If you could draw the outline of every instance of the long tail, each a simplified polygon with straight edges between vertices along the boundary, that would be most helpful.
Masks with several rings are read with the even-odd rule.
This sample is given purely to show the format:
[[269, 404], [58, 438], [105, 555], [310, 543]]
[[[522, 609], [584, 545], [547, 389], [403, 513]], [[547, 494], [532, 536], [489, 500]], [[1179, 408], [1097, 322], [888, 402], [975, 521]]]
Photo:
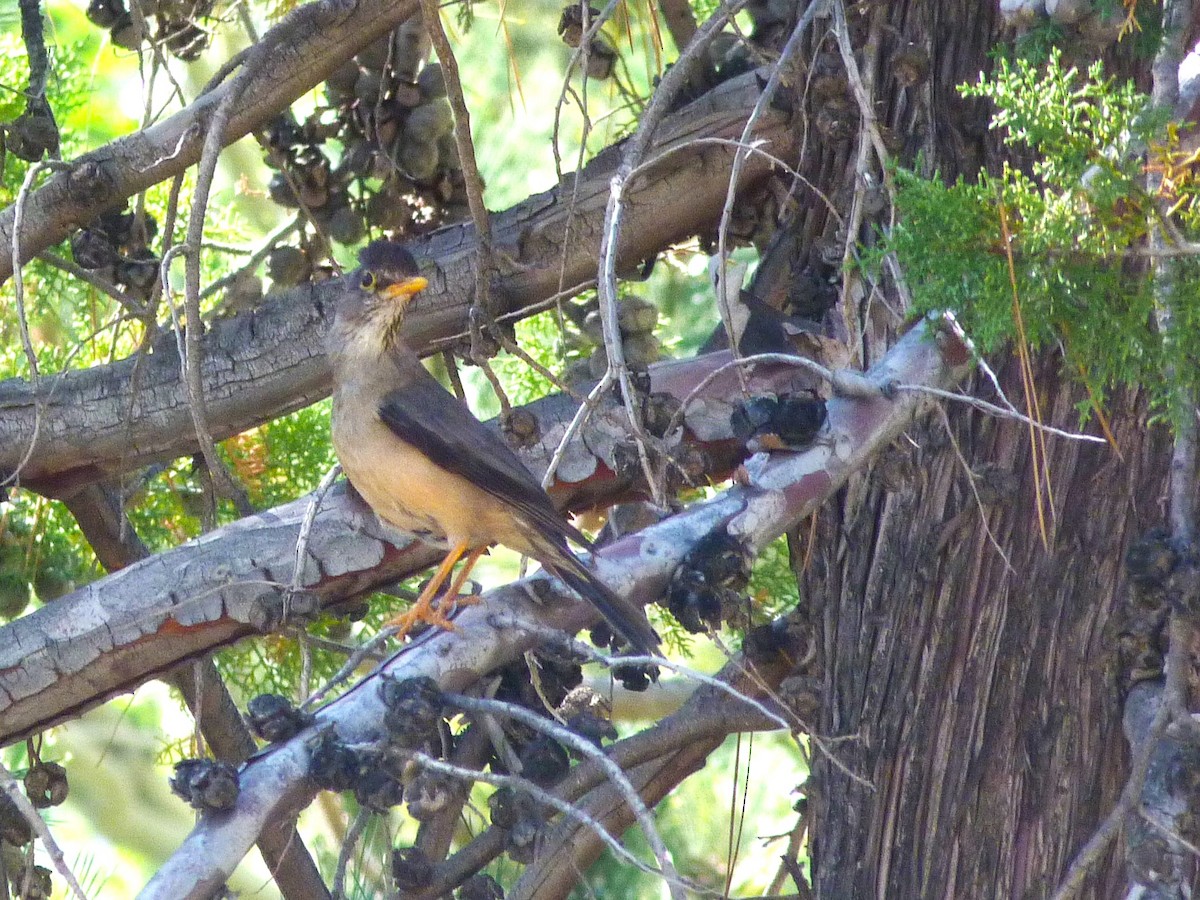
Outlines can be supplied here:
[[652, 656], [661, 654], [659, 637], [648, 621], [643, 610], [635, 604], [617, 594], [606, 585], [566, 546], [564, 538], [559, 535], [553, 537], [540, 534], [542, 549], [538, 559], [545, 568], [595, 607], [613, 629], [631, 645], [638, 654]]

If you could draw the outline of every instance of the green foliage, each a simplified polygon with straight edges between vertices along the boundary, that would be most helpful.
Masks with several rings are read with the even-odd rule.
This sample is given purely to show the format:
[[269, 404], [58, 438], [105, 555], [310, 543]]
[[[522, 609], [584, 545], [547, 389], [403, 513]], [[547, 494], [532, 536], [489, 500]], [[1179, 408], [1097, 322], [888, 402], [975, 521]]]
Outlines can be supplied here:
[[[982, 171], [974, 182], [962, 178], [950, 185], [901, 170], [896, 173], [901, 221], [884, 242], [883, 251], [895, 251], [907, 273], [920, 312], [943, 307], [955, 310], [982, 350], [989, 351], [1010, 340], [1025, 341], [1031, 349], [1061, 344], [1068, 373], [1083, 380], [1097, 398], [1117, 384], [1148, 384], [1160, 400], [1167, 394], [1163, 376], [1168, 359], [1177, 363], [1181, 376], [1195, 381], [1200, 332], [1180, 332], [1178, 341], [1168, 348], [1155, 328], [1155, 291], [1149, 261], [1138, 253], [1161, 204], [1176, 206], [1183, 231], [1192, 234], [1200, 223], [1193, 208], [1199, 190], [1179, 156], [1178, 139], [1131, 84], [1105, 79], [1099, 62], [1084, 75], [1063, 66], [1059, 52], [1053, 50], [1045, 66], [1000, 61], [996, 75], [960, 89], [965, 96], [989, 98], [997, 108], [991, 124], [1015, 151], [1032, 151], [1029, 172], [1006, 164], [998, 176]], [[1150, 163], [1174, 174], [1157, 197], [1146, 193], [1142, 151], [1149, 146]], [[1185, 275], [1196, 267], [1190, 262], [1178, 266]]]

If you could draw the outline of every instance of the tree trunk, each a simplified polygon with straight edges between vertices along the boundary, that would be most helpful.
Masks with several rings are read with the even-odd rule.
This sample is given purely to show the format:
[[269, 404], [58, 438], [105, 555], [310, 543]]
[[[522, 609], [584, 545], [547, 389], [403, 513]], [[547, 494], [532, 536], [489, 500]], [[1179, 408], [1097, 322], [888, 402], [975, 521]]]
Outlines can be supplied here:
[[[1115, 801], [1129, 769], [1113, 655], [1103, 638], [1106, 623], [1123, 599], [1122, 550], [1138, 531], [1162, 519], [1161, 496], [1169, 445], [1164, 430], [1147, 430], [1136, 413], [1114, 415], [1114, 430], [1125, 462], [1108, 446], [1049, 439], [1046, 448], [1054, 504], [1046, 503], [1049, 550], [1041, 543], [1028, 428], [960, 409], [951, 415], [954, 438], [969, 466], [997, 465], [976, 482], [984, 501], [1006, 474], [1015, 477], [1015, 491], [981, 508], [942, 423], [936, 418], [901, 440], [866, 476], [853, 480], [823, 515], [802, 593], [824, 620], [827, 698], [820, 727], [824, 735], [857, 735], [857, 740], [836, 745], [840, 760], [873, 785], [867, 789], [822, 759], [815, 759], [814, 885], [821, 897], [1048, 897], [1072, 857]], [[1072, 389], [1055, 384], [1047, 390], [1048, 419], [1068, 425], [1074, 416]], [[1118, 896], [1124, 880], [1119, 866], [1110, 865], [1098, 875], [1096, 896]]]
[[[1117, 397], [1107, 408], [1119, 449], [1047, 436], [1044, 441], [1051, 494], [1041, 499], [1049, 545], [1043, 544], [1028, 427], [957, 406], [913, 429], [821, 511], [808, 548], [803, 526], [794, 547], [803, 598], [823, 625], [826, 697], [818, 728], [824, 738], [854, 736], [828, 745], [858, 781], [815, 749], [810, 794], [813, 888], [821, 898], [1033, 898], [1050, 896], [1070, 861], [1114, 803], [1128, 773], [1128, 749], [1121, 730], [1122, 699], [1104, 629], [1124, 598], [1123, 553], [1132, 537], [1164, 519], [1163, 496], [1170, 446], [1166, 429], [1148, 429], [1136, 397]], [[907, 140], [901, 159], [911, 166], [921, 150], [926, 173], [969, 176], [1000, 158], [983, 104], [959, 98], [954, 85], [976, 81], [991, 48], [1013, 37], [1002, 32], [994, 3], [912, 1], [885, 6], [886, 25], [850, 24], [865, 81], [876, 71], [879, 121]], [[800, 168], [833, 198], [854, 190], [853, 146], [818, 145]], [[1081, 390], [1058, 379], [1057, 358], [1043, 362], [1036, 377], [1045, 422], [1076, 429]], [[907, 41], [926, 49], [932, 62], [928, 81], [905, 89], [894, 82], [888, 60]], [[1123, 866], [1112, 854], [1090, 881], [1095, 897], [1119, 896], [1125, 887]], [[798, 244], [813, 243], [834, 227], [816, 204], [800, 217]], [[1025, 407], [1018, 366], [997, 358], [1003, 389], [1019, 408]], [[884, 329], [870, 311], [862, 324], [867, 361], [882, 353]], [[975, 469], [978, 497], [968, 481], [967, 466]]]

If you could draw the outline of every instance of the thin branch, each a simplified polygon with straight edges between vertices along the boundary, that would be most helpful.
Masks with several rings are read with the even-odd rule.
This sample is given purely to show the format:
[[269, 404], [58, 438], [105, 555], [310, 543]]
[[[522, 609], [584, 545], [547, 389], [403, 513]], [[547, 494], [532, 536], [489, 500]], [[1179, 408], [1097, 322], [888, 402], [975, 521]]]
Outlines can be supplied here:
[[[597, 278], [600, 307], [608, 359], [607, 376], [614, 376], [620, 387], [631, 429], [635, 439], [642, 468], [656, 505], [663, 507], [666, 501], [664, 488], [651, 463], [647, 448], [649, 437], [642, 424], [640, 406], [625, 360], [617, 318], [617, 286], [616, 263], [625, 210], [624, 193], [632, 172], [645, 156], [655, 131], [679, 92], [687, 83], [691, 67], [725, 25], [745, 4], [746, 0], [736, 0], [730, 4], [724, 4], [705, 23], [669, 70], [665, 73], [639, 122], [637, 130], [626, 146], [620, 166], [610, 179], [610, 192], [602, 234]], [[735, 158], [735, 182], [737, 170]]]
[[53, 837], [47, 824], [22, 791], [18, 783], [10, 771], [0, 762], [0, 787], [41, 841], [55, 868], [66, 882], [74, 895], [81, 900], [87, 900], [86, 894], [65, 860], [64, 855]]
[[1166, 664], [1166, 679], [1157, 709], [1146, 734], [1136, 751], [1128, 779], [1116, 804], [1074, 859], [1054, 894], [1052, 900], [1068, 900], [1078, 894], [1091, 871], [1100, 862], [1127, 819], [1140, 805], [1142, 789], [1146, 781], [1156, 749], [1172, 718], [1172, 698], [1182, 697], [1187, 685], [1187, 670], [1190, 665], [1187, 640], [1191, 631], [1173, 615], [1170, 626], [1170, 641]]
[[[572, 804], [562, 800], [525, 778], [463, 768], [435, 758], [419, 751], [404, 751], [404, 755], [423, 768], [472, 782], [476, 781], [527, 793], [539, 802], [594, 831], [609, 848], [618, 859], [648, 874], [666, 878], [666, 873], [650, 866], [635, 857], [597, 821]], [[673, 893], [680, 884], [695, 889], [694, 885], [684, 881], [675, 873], [675, 880], [671, 885]]]
[[[422, 20], [442, 67], [448, 100], [453, 112], [455, 141], [464, 180], [469, 210], [475, 227], [478, 244], [475, 305], [491, 313], [490, 290], [490, 279], [495, 266], [494, 248], [489, 215], [483, 200], [483, 182], [479, 172], [470, 127], [470, 116], [463, 93], [459, 67], [443, 26], [437, 0], [420, 0]], [[478, 348], [472, 347], [473, 355]]]
[[291, 583], [284, 597], [283, 623], [287, 622], [293, 598], [301, 588], [313, 523], [327, 492], [342, 471], [340, 464], [335, 463], [323, 477], [311, 497], [297, 537], [293, 573]]
[[[767, 82], [744, 126], [739, 144], [750, 145], [755, 125], [769, 107], [782, 81], [790, 60], [798, 52], [803, 38], [812, 23], [817, 17], [826, 15], [829, 0], [812, 0], [801, 16], [783, 48], [779, 59], [773, 66]], [[747, 151], [739, 149], [733, 160], [724, 204], [718, 228], [718, 250], [719, 264], [716, 269], [715, 289], [731, 351], [737, 356], [737, 343], [732, 332], [732, 325], [725, 302], [726, 294], [724, 281], [726, 274], [725, 268], [729, 255], [727, 235], [742, 171], [749, 156]]]
[[645, 804], [623, 770], [592, 743], [553, 721], [515, 704], [500, 701], [472, 698], [461, 695], [447, 695], [446, 700], [468, 711], [487, 714], [492, 713], [513, 718], [535, 730], [548, 735], [594, 761], [602, 767], [611, 781], [621, 792], [634, 814], [670, 888], [674, 900], [682, 900], [683, 894], [678, 888], [679, 876], [671, 862], [670, 855]]
[[349, 862], [368, 823], [372, 814], [367, 808], [363, 807], [359, 810], [342, 840], [342, 846], [338, 856], [333, 881], [332, 897], [336, 900], [345, 900], [345, 880], [346, 872]]
[[896, 391], [908, 391], [921, 393], [947, 400], [961, 402], [1003, 419], [1013, 419], [1042, 432], [1075, 441], [1103, 444], [1107, 444], [1107, 440], [1103, 437], [1077, 432], [1068, 431], [1034, 421], [1024, 414], [998, 406], [982, 399], [963, 394], [923, 385], [897, 384], [893, 386]]
[[24, 298], [24, 286], [21, 262], [21, 242], [25, 210], [33, 183], [39, 173], [47, 168], [58, 169], [64, 164], [48, 161], [41, 161], [30, 166], [19, 190], [15, 205], [11, 261], [13, 268], [14, 296], [22, 345], [29, 368], [34, 397], [35, 413], [33, 430], [27, 450], [13, 472], [0, 482], [0, 488], [19, 481], [20, 473], [33, 454], [38, 442], [44, 403], [41, 397], [40, 375], [37, 357], [32, 344]]

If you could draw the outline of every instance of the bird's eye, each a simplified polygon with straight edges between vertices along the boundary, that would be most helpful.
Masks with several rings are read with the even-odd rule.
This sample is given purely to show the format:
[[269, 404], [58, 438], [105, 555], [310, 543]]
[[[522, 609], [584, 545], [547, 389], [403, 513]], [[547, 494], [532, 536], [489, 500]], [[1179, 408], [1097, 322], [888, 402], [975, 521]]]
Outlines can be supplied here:
[[372, 272], [368, 271], [362, 274], [360, 281], [361, 287], [365, 290], [370, 290], [374, 288], [376, 284], [376, 277]]

